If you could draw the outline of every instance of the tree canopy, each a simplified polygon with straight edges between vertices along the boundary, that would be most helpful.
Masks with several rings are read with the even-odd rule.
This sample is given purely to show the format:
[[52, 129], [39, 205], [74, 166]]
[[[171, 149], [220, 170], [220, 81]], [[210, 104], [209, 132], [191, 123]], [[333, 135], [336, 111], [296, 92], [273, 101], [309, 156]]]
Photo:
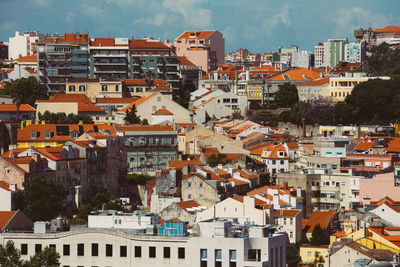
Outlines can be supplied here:
[[390, 47], [387, 43], [383, 43], [378, 46], [372, 47], [369, 52], [369, 56], [367, 57], [367, 61], [370, 73], [374, 75], [384, 75], [389, 76], [393, 78], [400, 78], [400, 48], [394, 48]]
[[64, 213], [65, 213], [66, 209], [63, 204], [67, 193], [63, 185], [52, 181], [48, 179], [40, 178], [35, 178], [30, 182], [24, 184], [24, 190], [21, 192], [22, 196], [22, 209], [25, 214], [33, 221], [47, 221], [51, 220]]
[[222, 153], [217, 153], [219, 154], [213, 154], [208, 157], [207, 163], [212, 167], [214, 167], [220, 164], [224, 165], [229, 163], [230, 162], [227, 158], [227, 155]]
[[328, 236], [323, 228], [319, 224], [314, 227], [311, 238], [310, 243], [314, 245], [324, 245], [329, 244], [330, 241], [329, 236], [329, 234]]
[[124, 121], [129, 124], [137, 124], [141, 123], [141, 121], [140, 116], [137, 115], [136, 106], [134, 105], [132, 105], [131, 109], [127, 110], [126, 110], [125, 114]]
[[279, 89], [274, 95], [274, 101], [277, 106], [277, 107], [284, 108], [290, 108], [294, 105], [299, 101], [298, 95], [298, 91], [296, 85], [289, 83], [284, 83], [286, 84], [279, 85]]
[[48, 124], [77, 124], [81, 121], [85, 124], [92, 124], [94, 123], [93, 119], [89, 116], [81, 115], [76, 115], [71, 113], [67, 115], [63, 112], [56, 113], [52, 113], [48, 111], [45, 111], [44, 114], [39, 113], [38, 116], [39, 120], [44, 121]]

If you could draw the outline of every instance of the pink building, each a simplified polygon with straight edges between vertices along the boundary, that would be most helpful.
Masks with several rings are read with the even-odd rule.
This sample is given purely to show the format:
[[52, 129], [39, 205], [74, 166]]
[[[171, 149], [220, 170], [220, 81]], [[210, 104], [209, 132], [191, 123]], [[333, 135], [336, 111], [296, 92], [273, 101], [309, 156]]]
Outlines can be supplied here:
[[[177, 56], [183, 56], [185, 57], [196, 65], [201, 67], [203, 71], [208, 72], [217, 68], [217, 65], [224, 63], [224, 55], [225, 41], [222, 34], [217, 31], [186, 31], [176, 38], [173, 44]], [[171, 47], [171, 44], [167, 43], [165, 44]]]
[[360, 202], [365, 198], [370, 198], [371, 201], [378, 201], [386, 196], [389, 197], [395, 201], [400, 201], [400, 187], [395, 186], [395, 178], [393, 172], [378, 174], [371, 179], [359, 179], [360, 193]]

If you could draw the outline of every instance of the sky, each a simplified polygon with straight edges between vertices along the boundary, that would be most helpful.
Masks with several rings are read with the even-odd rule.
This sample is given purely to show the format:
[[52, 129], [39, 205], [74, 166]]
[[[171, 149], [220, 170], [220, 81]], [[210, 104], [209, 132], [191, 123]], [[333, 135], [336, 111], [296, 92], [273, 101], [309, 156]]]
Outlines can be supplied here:
[[217, 30], [223, 33], [225, 40], [225, 51], [229, 52], [241, 48], [246, 48], [253, 52], [262, 53], [272, 51], [277, 51], [279, 46], [290, 45], [297, 45], [303, 50], [313, 50], [316, 43], [325, 41], [329, 38], [348, 37], [350, 41], [354, 41], [353, 30], [360, 27], [369, 27], [376, 28], [388, 25], [400, 25], [400, 0], [394, 0], [65, 0], [0, 0], [0, 41], [7, 41], [17, 30], [21, 32], [37, 30], [41, 32], [64, 34], [74, 32], [89, 33], [91, 37], [124, 37], [133, 38], [151, 37], [162, 40], [168, 39], [173, 40], [185, 30]]

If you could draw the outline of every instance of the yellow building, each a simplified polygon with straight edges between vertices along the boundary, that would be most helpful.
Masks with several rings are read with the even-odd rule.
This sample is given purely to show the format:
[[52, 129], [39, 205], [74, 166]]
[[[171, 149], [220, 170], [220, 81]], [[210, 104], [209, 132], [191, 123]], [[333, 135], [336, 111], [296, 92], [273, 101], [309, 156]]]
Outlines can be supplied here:
[[300, 246], [300, 251], [301, 263], [306, 264], [316, 264], [316, 266], [325, 266], [325, 262], [326, 256], [328, 252], [329, 245], [318, 245], [304, 244]]

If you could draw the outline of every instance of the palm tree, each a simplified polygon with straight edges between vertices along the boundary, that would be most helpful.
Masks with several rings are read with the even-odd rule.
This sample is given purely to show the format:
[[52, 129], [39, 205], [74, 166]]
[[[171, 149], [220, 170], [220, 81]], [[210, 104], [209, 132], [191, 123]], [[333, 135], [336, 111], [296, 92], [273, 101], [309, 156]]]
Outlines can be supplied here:
[[154, 78], [155, 80], [156, 76], [154, 72], [150, 70], [149, 70], [145, 73], [145, 77], [144, 78], [147, 85], [148, 90], [151, 90], [154, 83]]

